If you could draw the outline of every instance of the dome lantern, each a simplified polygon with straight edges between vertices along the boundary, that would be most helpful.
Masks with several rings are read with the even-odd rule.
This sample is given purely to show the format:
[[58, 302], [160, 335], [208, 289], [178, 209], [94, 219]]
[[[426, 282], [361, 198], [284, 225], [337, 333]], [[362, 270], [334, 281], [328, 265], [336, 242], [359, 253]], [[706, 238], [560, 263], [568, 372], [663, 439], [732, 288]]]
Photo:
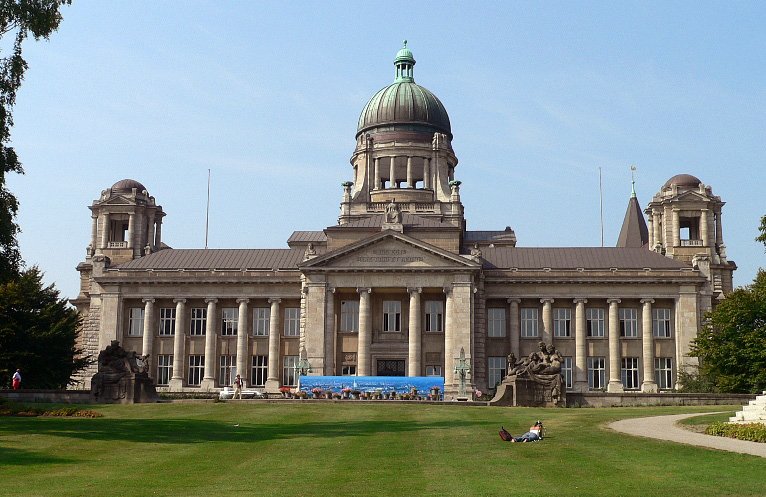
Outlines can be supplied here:
[[395, 58], [394, 63], [396, 68], [395, 77], [395, 82], [414, 82], [413, 69], [416, 62], [412, 53], [407, 47], [407, 40], [403, 40], [403, 49], [400, 49]]

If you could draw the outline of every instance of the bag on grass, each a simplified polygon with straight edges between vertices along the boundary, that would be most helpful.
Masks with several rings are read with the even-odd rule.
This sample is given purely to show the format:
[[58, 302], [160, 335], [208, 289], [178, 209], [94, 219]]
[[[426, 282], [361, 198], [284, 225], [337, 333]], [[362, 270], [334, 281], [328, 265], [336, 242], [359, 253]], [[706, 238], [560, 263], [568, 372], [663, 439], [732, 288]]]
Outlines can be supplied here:
[[500, 432], [499, 430], [499, 435], [502, 440], [507, 442], [511, 440], [513, 438], [511, 434], [506, 430], [502, 426]]

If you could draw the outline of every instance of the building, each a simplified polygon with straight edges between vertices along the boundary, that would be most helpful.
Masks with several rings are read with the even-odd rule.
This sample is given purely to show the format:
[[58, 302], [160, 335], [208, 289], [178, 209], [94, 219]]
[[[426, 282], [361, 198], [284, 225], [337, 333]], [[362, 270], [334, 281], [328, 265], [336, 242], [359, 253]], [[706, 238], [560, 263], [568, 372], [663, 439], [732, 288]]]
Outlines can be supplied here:
[[643, 213], [633, 193], [616, 248], [519, 248], [511, 227], [495, 231], [467, 231], [448, 112], [436, 96], [413, 80], [414, 57], [406, 45], [395, 55], [395, 81], [372, 96], [360, 115], [351, 161], [352, 179], [344, 183], [338, 223], [320, 231], [295, 231], [282, 249], [172, 249], [163, 243], [161, 229], [165, 213], [139, 181], [123, 180], [104, 190], [91, 206], [92, 231], [85, 261], [79, 264], [81, 293], [73, 302], [83, 317], [82, 346], [92, 356], [116, 338], [129, 350], [149, 355], [156, 384], [169, 390], [210, 390], [229, 385], [238, 371], [249, 384], [273, 392], [296, 381], [296, 364], [307, 359], [314, 374], [444, 376], [446, 398], [456, 395], [455, 363], [462, 350], [470, 362], [470, 385], [487, 392], [504, 376], [509, 352], [520, 358], [537, 349], [539, 341], [552, 342], [565, 357], [564, 374], [568, 389], [653, 392], [677, 387], [679, 371], [694, 362], [687, 355], [704, 313], [732, 289], [733, 262], [727, 260], [722, 231], [722, 200], [697, 178], [684, 173], [668, 179]]

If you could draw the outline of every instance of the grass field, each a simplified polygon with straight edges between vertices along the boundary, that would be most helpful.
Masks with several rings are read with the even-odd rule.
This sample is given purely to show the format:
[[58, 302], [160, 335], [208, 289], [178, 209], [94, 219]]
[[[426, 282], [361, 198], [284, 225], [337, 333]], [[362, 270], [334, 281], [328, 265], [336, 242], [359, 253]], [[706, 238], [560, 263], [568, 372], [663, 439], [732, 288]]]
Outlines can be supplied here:
[[[93, 419], [59, 418], [0, 418], [0, 496], [265, 496], [643, 496], [766, 496], [766, 459], [626, 436], [605, 429], [604, 424], [620, 418], [689, 412], [731, 410], [727, 415], [705, 417], [706, 422], [733, 414], [737, 406], [582, 409], [534, 409], [349, 402], [187, 403], [96, 407], [105, 417]], [[517, 436], [539, 417], [546, 423], [547, 437], [543, 442], [527, 444], [503, 443], [497, 433], [501, 424]]]

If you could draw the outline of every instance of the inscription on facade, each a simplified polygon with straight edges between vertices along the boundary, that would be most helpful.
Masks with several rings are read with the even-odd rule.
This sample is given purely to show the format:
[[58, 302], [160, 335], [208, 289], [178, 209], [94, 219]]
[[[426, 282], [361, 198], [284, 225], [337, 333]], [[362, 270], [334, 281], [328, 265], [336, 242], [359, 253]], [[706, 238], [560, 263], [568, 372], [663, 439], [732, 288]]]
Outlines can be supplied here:
[[421, 256], [409, 256], [406, 249], [374, 249], [371, 255], [360, 256], [357, 258], [357, 262], [387, 263], [400, 263], [423, 262], [424, 258]]

